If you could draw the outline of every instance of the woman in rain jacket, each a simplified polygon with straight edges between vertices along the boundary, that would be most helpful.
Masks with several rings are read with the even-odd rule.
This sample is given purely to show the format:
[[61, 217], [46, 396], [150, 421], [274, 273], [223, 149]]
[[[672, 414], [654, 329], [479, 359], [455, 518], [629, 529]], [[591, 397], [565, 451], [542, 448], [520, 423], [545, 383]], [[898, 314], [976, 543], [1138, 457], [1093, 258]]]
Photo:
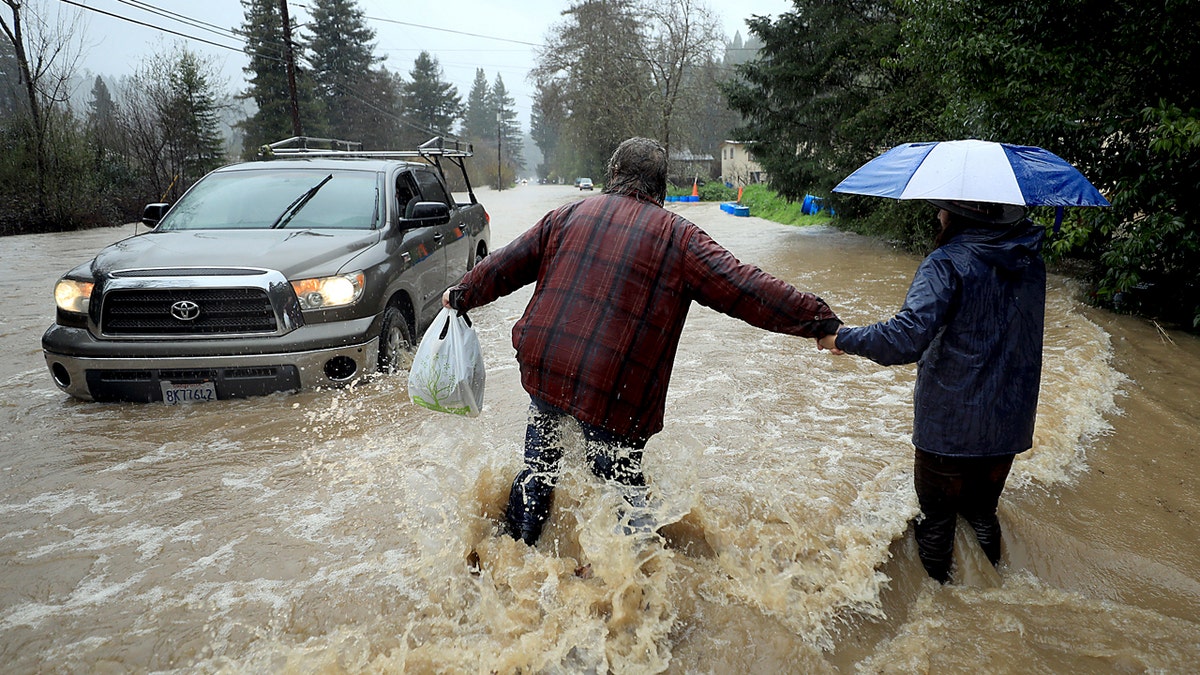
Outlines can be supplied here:
[[971, 525], [988, 560], [996, 566], [1001, 554], [1001, 529], [995, 510], [1015, 455], [1032, 447], [1041, 369], [1046, 273], [1040, 254], [1045, 231], [1025, 218], [1023, 207], [972, 202], [935, 202], [942, 227], [933, 252], [920, 264], [900, 312], [889, 320], [863, 327], [844, 327], [819, 341], [822, 348], [863, 356], [883, 365], [919, 363], [914, 393], [915, 488], [923, 515], [914, 525], [921, 560], [929, 575], [943, 584], [949, 581], [957, 514]]

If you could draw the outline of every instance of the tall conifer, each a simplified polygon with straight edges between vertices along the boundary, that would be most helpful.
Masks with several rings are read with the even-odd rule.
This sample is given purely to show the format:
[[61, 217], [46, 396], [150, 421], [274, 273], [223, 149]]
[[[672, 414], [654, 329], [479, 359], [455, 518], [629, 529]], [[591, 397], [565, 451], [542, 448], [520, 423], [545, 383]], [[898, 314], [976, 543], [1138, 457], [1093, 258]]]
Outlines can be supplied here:
[[406, 133], [410, 142], [420, 143], [436, 135], [451, 135], [454, 124], [462, 116], [463, 106], [456, 88], [442, 79], [442, 73], [438, 60], [423, 50], [416, 59], [408, 81], [404, 86], [404, 99], [405, 115], [408, 125]]
[[[242, 0], [245, 18], [242, 30], [246, 40], [245, 52], [249, 57], [249, 64], [244, 68], [249, 86], [238, 98], [253, 100], [256, 110], [238, 125], [244, 131], [243, 146], [245, 156], [254, 156], [262, 145], [293, 136], [291, 106], [282, 18], [278, 0]], [[293, 49], [296, 61], [296, 77], [299, 107], [303, 134], [311, 136], [325, 134], [325, 124], [320, 106], [313, 98], [311, 77], [304, 65], [304, 46], [296, 42]], [[294, 44], [298, 33], [293, 20], [292, 34]]]
[[[312, 9], [312, 20], [308, 28], [310, 35], [311, 62], [318, 95], [325, 104], [330, 131], [334, 137], [367, 143], [368, 137], [374, 138], [383, 118], [393, 115], [389, 86], [392, 80], [373, 68], [384, 59], [374, 56], [375, 31], [366, 24], [364, 12], [354, 0], [315, 0]], [[374, 145], [378, 145], [381, 139], [375, 139]]]

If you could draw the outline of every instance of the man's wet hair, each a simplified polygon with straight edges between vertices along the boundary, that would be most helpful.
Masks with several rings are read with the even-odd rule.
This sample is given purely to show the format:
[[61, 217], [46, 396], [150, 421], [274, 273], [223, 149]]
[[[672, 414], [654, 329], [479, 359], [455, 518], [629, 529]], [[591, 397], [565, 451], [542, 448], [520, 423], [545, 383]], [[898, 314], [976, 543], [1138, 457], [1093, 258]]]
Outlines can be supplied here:
[[666, 149], [654, 139], [635, 137], [623, 141], [614, 152], [608, 164], [604, 193], [620, 194], [647, 197], [660, 204], [665, 200], [668, 163]]

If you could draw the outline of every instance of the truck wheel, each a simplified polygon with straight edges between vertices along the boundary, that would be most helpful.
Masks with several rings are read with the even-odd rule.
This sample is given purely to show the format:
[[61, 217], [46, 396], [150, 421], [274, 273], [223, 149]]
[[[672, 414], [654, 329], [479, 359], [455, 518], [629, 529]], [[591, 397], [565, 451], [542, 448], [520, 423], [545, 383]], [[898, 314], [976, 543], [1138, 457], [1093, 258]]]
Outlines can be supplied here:
[[488, 252], [486, 243], [480, 240], [473, 256], [468, 261], [468, 271], [474, 268], [481, 260], [487, 256]]
[[411, 365], [414, 353], [414, 349], [407, 320], [403, 312], [394, 306], [390, 306], [385, 310], [379, 345], [378, 369], [381, 373], [390, 374], [408, 370]]

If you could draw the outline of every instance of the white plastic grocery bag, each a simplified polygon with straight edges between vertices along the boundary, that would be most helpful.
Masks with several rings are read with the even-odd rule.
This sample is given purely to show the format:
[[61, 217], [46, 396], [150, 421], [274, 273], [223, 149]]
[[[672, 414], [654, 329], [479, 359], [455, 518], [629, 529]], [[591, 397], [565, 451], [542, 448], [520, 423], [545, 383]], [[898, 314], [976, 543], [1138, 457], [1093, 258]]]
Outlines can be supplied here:
[[422, 338], [410, 369], [408, 387], [412, 402], [434, 410], [472, 417], [478, 416], [482, 407], [485, 381], [485, 371], [478, 338], [469, 318], [451, 309], [443, 308]]

